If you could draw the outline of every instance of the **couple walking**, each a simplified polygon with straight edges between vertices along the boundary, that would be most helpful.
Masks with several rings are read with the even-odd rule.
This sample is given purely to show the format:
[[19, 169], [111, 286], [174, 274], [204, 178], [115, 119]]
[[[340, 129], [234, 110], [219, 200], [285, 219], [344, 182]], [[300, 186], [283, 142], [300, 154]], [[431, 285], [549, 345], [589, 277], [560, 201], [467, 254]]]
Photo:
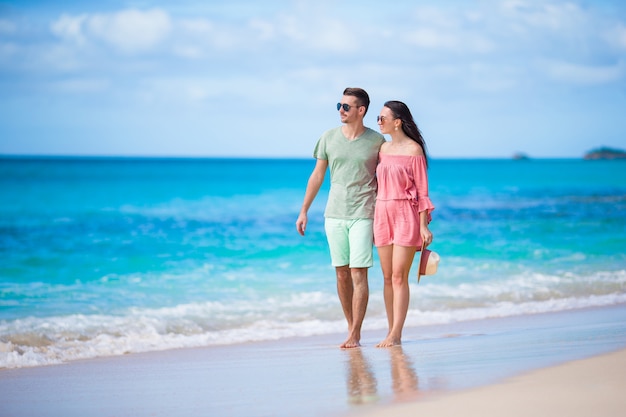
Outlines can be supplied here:
[[[368, 92], [359, 88], [346, 88], [337, 107], [343, 125], [324, 132], [318, 141], [313, 154], [317, 161], [308, 181], [301, 211], [296, 222], [297, 231], [304, 236], [307, 224], [307, 213], [322, 185], [327, 169], [329, 169], [331, 185], [325, 212], [325, 227], [332, 263], [336, 270], [338, 295], [348, 324], [348, 336], [341, 348], [360, 347], [361, 330], [369, 297], [368, 270], [373, 264], [372, 241], [377, 248], [384, 279], [384, 298], [389, 327], [388, 336], [376, 346], [387, 347], [401, 344], [401, 336], [409, 305], [409, 291], [408, 276], [416, 251], [422, 244], [429, 245], [433, 237], [428, 227], [431, 212], [434, 208], [428, 196], [427, 159], [424, 140], [407, 106], [399, 101], [387, 101], [376, 118], [381, 134], [364, 126], [363, 120], [370, 103]], [[385, 141], [383, 134], [390, 135], [391, 141]]]

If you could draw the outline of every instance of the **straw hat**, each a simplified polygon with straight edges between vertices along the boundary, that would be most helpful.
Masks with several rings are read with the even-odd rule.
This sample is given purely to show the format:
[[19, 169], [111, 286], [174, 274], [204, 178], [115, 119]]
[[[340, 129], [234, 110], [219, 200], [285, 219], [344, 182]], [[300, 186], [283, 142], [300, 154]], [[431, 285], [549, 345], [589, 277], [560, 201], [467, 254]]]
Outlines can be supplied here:
[[420, 254], [419, 266], [418, 270], [418, 274], [417, 278], [419, 283], [421, 275], [432, 275], [436, 273], [440, 259], [439, 255], [436, 252], [425, 249], [423, 245]]

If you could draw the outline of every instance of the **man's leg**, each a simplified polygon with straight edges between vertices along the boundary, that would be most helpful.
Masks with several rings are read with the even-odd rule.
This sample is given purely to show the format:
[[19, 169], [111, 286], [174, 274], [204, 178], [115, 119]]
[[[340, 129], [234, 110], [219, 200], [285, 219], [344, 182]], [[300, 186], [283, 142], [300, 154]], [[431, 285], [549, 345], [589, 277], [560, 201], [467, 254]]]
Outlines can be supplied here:
[[352, 327], [353, 321], [353, 297], [354, 289], [352, 281], [351, 272], [348, 266], [336, 267], [337, 287], [337, 291], [339, 298], [349, 329]]
[[352, 287], [352, 306], [351, 315], [352, 319], [349, 329], [348, 338], [341, 347], [347, 348], [360, 347], [361, 329], [366, 312], [369, 298], [368, 270], [373, 264], [373, 221], [370, 219], [356, 219], [350, 223], [349, 228], [350, 272]]
[[339, 297], [348, 325], [348, 336], [346, 340], [340, 347], [344, 348], [360, 347], [361, 329], [367, 308], [369, 296], [368, 275], [368, 268], [358, 268], [336, 267], [337, 279], [337, 288]]
[[368, 275], [368, 268], [353, 268], [350, 270], [353, 292], [352, 298], [351, 319], [349, 323], [349, 329], [348, 338], [341, 347], [344, 348], [352, 348], [360, 346], [361, 333], [361, 329], [367, 308], [369, 296]]
[[[348, 336], [345, 342], [339, 345], [343, 348], [360, 347], [361, 328], [367, 307], [369, 297], [368, 276], [368, 269], [373, 263], [372, 253], [373, 245], [372, 221], [368, 219], [347, 222], [340, 220], [327, 218], [325, 224], [333, 265], [341, 265], [336, 267], [337, 291], [348, 326]], [[348, 262], [353, 262], [360, 267], [349, 268]]]

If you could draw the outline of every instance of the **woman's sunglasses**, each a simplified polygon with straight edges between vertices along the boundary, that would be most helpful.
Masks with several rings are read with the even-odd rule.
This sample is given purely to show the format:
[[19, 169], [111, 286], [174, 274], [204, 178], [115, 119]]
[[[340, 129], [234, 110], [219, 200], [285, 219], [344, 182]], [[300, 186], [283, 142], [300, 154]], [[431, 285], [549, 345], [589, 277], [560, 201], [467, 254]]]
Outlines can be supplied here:
[[388, 120], [395, 120], [395, 118], [391, 118], [391, 119], [385, 116], [378, 115], [376, 119], [378, 123], [383, 123]]

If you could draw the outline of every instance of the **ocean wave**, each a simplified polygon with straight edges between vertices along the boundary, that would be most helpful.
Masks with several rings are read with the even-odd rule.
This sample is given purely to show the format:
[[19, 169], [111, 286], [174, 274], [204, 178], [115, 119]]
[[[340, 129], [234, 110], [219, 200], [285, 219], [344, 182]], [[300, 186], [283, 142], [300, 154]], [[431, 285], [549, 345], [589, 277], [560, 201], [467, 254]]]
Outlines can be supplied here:
[[500, 277], [496, 276], [481, 280], [457, 279], [440, 279], [436, 276], [427, 280], [424, 286], [419, 288], [419, 296], [424, 308], [433, 310], [452, 307], [461, 308], [478, 306], [484, 307], [494, 303], [509, 302], [517, 304], [536, 301], [544, 301], [556, 299], [583, 298], [590, 296], [601, 296], [626, 293], [626, 269], [615, 271], [599, 271], [589, 274], [565, 272], [559, 273], [542, 273], [531, 271], [523, 271]]
[[[336, 295], [319, 292], [296, 294], [290, 297], [225, 303], [216, 302], [194, 303], [159, 309], [133, 308], [120, 315], [84, 314], [50, 317], [30, 317], [9, 321], [0, 321], [0, 368], [18, 368], [57, 364], [84, 359], [172, 349], [234, 344], [327, 334], [341, 333], [345, 331], [345, 324]], [[486, 288], [476, 289], [473, 297], [464, 286], [452, 288], [411, 284], [414, 298], [407, 317], [406, 326], [419, 326], [561, 311], [626, 303], [626, 293], [621, 291], [598, 294], [563, 295], [546, 298], [529, 296], [507, 299], [496, 291], [479, 294]], [[370, 299], [370, 305], [363, 330], [384, 330], [387, 325], [381, 293], [374, 293]]]

